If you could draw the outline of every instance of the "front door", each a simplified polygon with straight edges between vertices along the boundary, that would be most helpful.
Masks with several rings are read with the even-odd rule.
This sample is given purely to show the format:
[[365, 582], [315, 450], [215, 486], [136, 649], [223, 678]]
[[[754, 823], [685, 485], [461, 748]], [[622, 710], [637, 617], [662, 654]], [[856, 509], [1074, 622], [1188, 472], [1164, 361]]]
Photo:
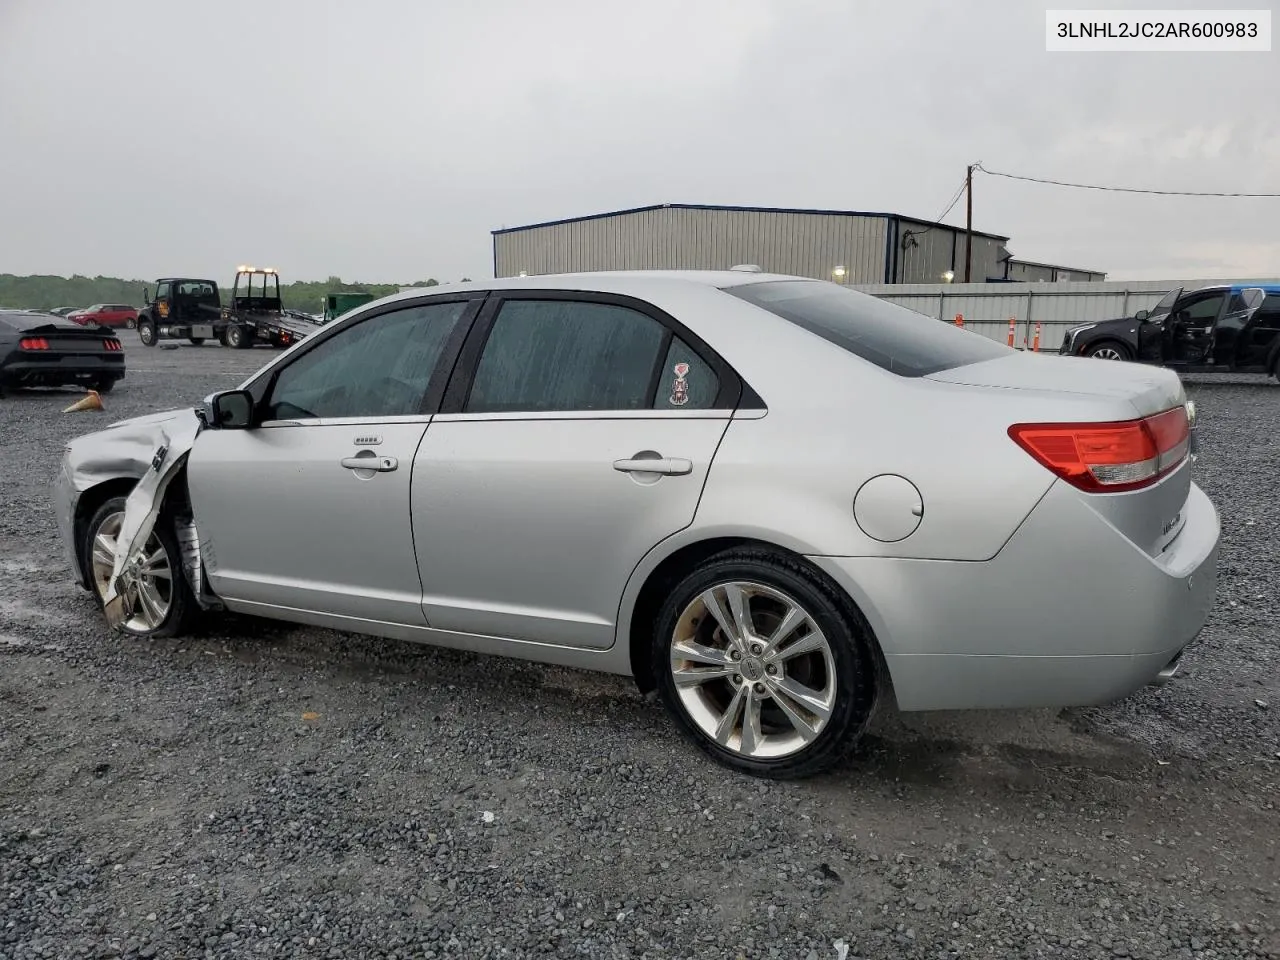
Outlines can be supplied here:
[[152, 312], [153, 317], [157, 325], [163, 326], [173, 322], [175, 318], [171, 316], [173, 305], [173, 286], [171, 282], [165, 281], [157, 285]]
[[1227, 296], [1227, 291], [1219, 289], [1188, 294], [1178, 302], [1165, 328], [1167, 362], [1183, 365], [1196, 365], [1208, 362], [1211, 358], [1212, 337], [1214, 326], [1223, 309]]
[[428, 301], [380, 313], [321, 336], [279, 368], [260, 403], [251, 429], [208, 429], [198, 436], [188, 463], [189, 486], [195, 519], [202, 538], [211, 587], [219, 596], [253, 612], [304, 610], [333, 616], [422, 625], [421, 590], [410, 522], [410, 485], [414, 456], [429, 422], [433, 383], [437, 398], [457, 343], [450, 338], [472, 317], [479, 301]]
[[524, 294], [490, 302], [459, 367], [465, 383], [460, 393], [452, 383], [445, 406], [429, 428], [414, 464], [412, 510], [427, 621], [437, 629], [602, 650], [613, 644], [620, 599], [629, 577], [648, 550], [692, 522], [711, 461], [733, 413], [736, 378], [704, 347], [692, 348], [670, 319], [645, 305], [570, 294], [536, 297]]

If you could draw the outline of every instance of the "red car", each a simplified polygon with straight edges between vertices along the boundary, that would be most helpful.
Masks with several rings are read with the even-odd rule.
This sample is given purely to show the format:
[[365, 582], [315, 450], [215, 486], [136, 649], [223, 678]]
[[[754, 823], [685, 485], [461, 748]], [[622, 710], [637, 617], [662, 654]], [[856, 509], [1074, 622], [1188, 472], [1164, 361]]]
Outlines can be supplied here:
[[133, 330], [137, 324], [138, 310], [132, 306], [117, 304], [96, 304], [85, 309], [72, 312], [67, 315], [68, 319], [82, 326], [99, 325], [110, 327], [126, 327]]

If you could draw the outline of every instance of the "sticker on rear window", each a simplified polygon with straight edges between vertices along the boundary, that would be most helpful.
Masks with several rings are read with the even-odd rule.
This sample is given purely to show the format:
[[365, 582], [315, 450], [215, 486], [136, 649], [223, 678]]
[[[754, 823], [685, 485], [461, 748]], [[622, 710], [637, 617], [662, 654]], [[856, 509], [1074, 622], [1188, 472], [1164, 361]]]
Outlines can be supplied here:
[[672, 386], [672, 391], [668, 402], [675, 407], [687, 404], [689, 399], [687, 377], [689, 366], [686, 362], [676, 363], [673, 369], [675, 376]]

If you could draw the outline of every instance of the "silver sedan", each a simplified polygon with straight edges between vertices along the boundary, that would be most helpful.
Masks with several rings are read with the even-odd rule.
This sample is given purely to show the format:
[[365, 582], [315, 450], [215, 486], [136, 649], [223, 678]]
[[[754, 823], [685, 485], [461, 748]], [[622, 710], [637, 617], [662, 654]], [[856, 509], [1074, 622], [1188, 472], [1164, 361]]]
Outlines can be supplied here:
[[1026, 353], [834, 284], [751, 271], [606, 273], [520, 278], [402, 293], [364, 306], [281, 354], [238, 388], [210, 396], [200, 407], [125, 421], [71, 442], [55, 487], [60, 526], [76, 580], [107, 603], [111, 623], [132, 636], [175, 636], [218, 609], [632, 676], [662, 698], [678, 726], [716, 760], [765, 777], [804, 777], [835, 763], [859, 738], [879, 697], [904, 710], [1065, 706], [1107, 702], [1171, 677], [1214, 602], [1219, 517], [1192, 477], [1193, 412], [1174, 372]]

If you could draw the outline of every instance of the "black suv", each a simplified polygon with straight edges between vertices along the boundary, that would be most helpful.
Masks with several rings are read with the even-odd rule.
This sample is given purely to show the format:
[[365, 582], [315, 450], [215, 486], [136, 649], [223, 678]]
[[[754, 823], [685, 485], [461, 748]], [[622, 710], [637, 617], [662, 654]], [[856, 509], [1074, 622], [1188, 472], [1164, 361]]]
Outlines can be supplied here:
[[[1059, 352], [1063, 354], [1114, 360], [1136, 361], [1198, 372], [1268, 372], [1280, 379], [1280, 285], [1268, 284], [1203, 287], [1189, 292], [1180, 287], [1168, 292], [1151, 311], [1140, 310], [1133, 316], [1080, 325], [1066, 330]], [[1253, 305], [1258, 289], [1266, 295], [1259, 306]]]

